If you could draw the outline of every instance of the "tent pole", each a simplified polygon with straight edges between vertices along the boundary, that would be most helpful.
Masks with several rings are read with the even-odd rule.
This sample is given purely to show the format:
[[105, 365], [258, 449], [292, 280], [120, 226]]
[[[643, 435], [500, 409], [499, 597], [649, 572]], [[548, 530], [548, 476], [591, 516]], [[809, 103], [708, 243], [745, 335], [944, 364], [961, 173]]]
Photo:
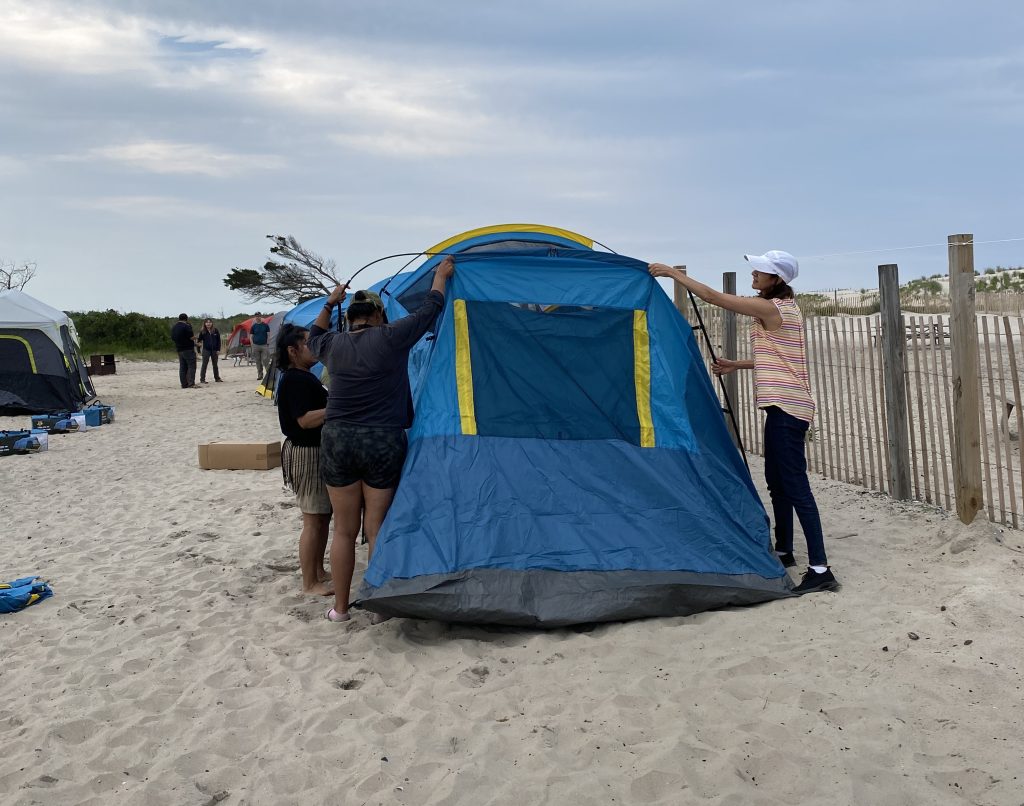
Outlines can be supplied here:
[[[723, 411], [728, 413], [736, 438], [736, 442], [749, 474], [750, 471], [749, 464], [747, 460], [745, 448], [743, 444], [733, 406], [727, 390], [721, 376], [716, 376], [726, 405]], [[691, 329], [699, 329], [703, 335], [705, 342], [713, 363], [718, 362], [713, 346], [705, 326], [694, 294], [688, 288], [687, 290], [698, 324]]]

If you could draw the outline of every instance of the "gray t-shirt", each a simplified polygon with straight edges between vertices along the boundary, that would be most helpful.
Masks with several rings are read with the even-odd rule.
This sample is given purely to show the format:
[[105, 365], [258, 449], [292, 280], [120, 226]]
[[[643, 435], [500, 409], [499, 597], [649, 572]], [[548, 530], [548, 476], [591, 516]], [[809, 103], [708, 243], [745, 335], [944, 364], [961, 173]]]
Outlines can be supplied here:
[[412, 425], [413, 409], [408, 373], [408, 356], [411, 349], [433, 325], [444, 306], [444, 295], [432, 290], [417, 310], [396, 322], [353, 332], [338, 333], [324, 330], [314, 325], [310, 330], [308, 345], [313, 355], [327, 367], [330, 379], [326, 421], [337, 420], [352, 424], [408, 428]]

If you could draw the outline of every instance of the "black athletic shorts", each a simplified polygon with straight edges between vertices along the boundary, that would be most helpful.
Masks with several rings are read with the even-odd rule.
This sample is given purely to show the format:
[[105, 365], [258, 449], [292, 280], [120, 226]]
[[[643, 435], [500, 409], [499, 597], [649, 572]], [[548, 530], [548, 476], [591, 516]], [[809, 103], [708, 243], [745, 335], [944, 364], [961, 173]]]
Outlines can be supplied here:
[[328, 486], [343, 487], [361, 481], [370, 487], [378, 489], [391, 489], [397, 487], [408, 446], [406, 432], [400, 427], [354, 425], [335, 420], [328, 421], [323, 425], [321, 441], [321, 473], [324, 481]]

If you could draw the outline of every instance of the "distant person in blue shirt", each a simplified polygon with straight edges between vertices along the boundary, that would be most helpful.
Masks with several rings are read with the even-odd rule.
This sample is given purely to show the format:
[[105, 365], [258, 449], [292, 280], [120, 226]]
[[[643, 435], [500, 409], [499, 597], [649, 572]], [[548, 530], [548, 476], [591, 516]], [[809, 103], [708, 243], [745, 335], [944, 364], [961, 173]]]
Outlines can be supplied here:
[[256, 322], [250, 327], [250, 336], [252, 347], [252, 354], [257, 366], [258, 378], [262, 379], [265, 374], [265, 369], [269, 367], [269, 340], [270, 328], [266, 318], [264, 318], [260, 312], [256, 312]]

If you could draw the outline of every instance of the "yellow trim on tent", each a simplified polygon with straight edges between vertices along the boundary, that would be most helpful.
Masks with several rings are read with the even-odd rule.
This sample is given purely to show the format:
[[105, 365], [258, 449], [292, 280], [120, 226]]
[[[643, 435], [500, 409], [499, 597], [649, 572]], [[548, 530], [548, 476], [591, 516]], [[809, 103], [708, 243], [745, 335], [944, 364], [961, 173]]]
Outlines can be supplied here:
[[655, 437], [651, 409], [651, 390], [650, 385], [651, 367], [649, 337], [646, 310], [634, 310], [634, 326], [633, 330], [634, 350], [634, 364], [637, 410], [640, 427], [641, 447], [655, 447]]
[[450, 247], [463, 241], [485, 235], [506, 232], [524, 232], [553, 235], [577, 242], [587, 248], [593, 248], [593, 241], [585, 236], [568, 230], [541, 225], [529, 224], [505, 224], [485, 227], [467, 231], [449, 238], [426, 250], [427, 253], [434, 253], [446, 251]]
[[477, 435], [477, 427], [475, 412], [468, 323], [465, 299], [456, 299], [453, 306], [456, 346], [456, 376], [462, 435]]
[[34, 353], [28, 341], [21, 337], [13, 335], [0, 335], [0, 339], [9, 339], [21, 342], [24, 345], [28, 355], [33, 374], [38, 374], [38, 372], [34, 358]]

